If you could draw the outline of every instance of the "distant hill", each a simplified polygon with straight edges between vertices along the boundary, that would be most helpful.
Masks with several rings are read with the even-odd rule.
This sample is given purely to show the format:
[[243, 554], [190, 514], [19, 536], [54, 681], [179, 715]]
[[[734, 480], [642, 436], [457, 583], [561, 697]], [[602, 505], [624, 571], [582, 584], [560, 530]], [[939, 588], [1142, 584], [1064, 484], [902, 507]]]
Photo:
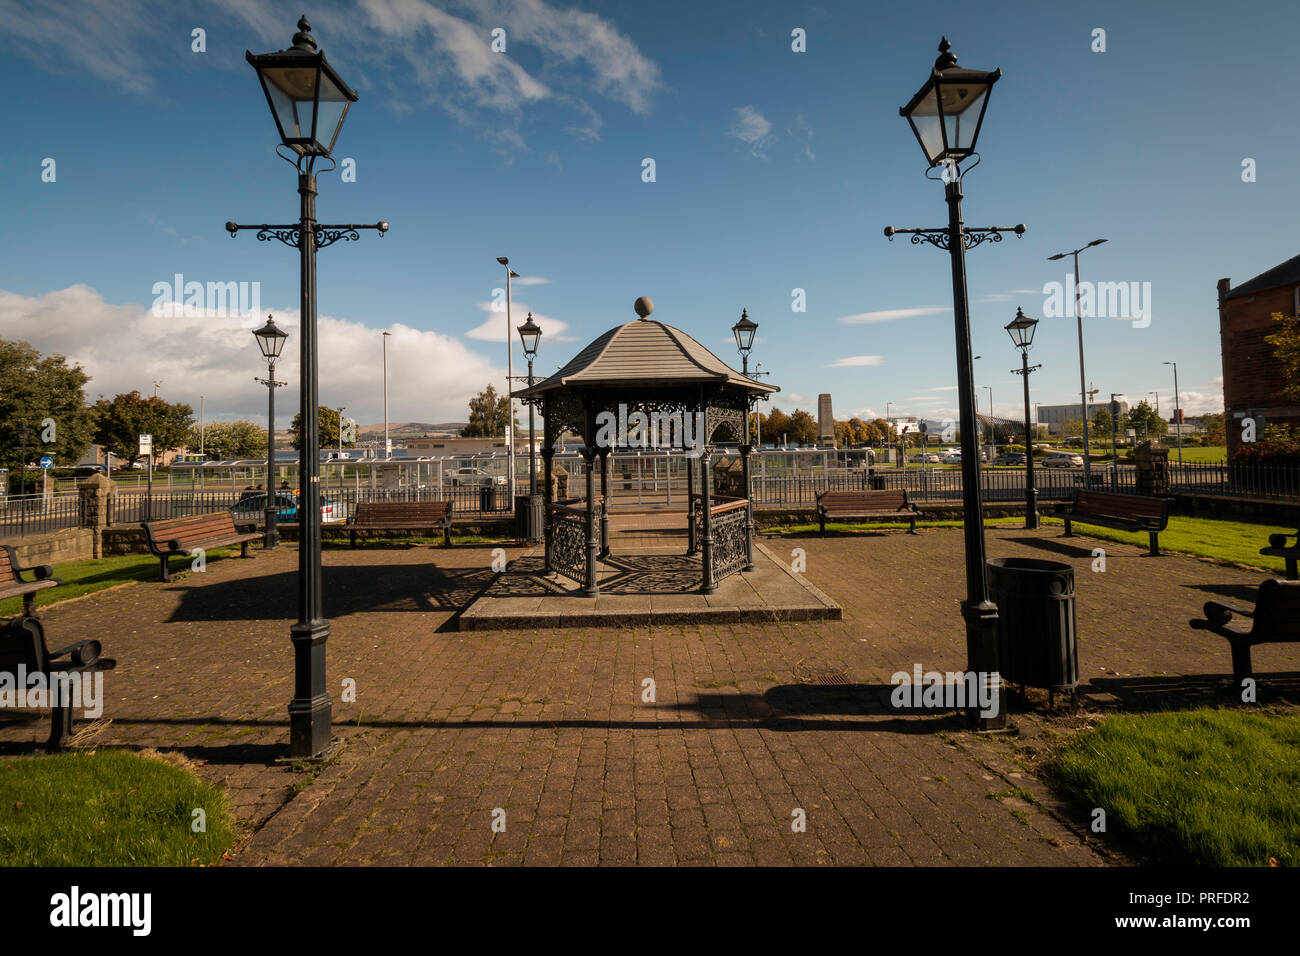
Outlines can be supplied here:
[[[389, 439], [458, 434], [467, 424], [462, 422], [444, 423], [399, 422], [389, 422]], [[384, 431], [383, 422], [375, 424], [358, 425], [358, 437], [375, 437], [382, 439]]]

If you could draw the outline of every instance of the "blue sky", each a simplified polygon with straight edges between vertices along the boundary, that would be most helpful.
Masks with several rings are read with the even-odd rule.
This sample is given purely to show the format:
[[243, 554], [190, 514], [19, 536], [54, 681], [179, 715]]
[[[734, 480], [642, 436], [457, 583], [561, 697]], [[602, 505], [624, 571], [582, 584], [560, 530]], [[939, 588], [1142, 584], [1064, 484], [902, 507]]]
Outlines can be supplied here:
[[[1296, 254], [1291, 211], [1300, 138], [1291, 107], [1297, 5], [1269, 3], [675, 3], [371, 0], [307, 5], [315, 37], [333, 64], [359, 91], [334, 155], [356, 161], [356, 182], [319, 175], [321, 222], [391, 222], [390, 235], [336, 244], [320, 253], [321, 397], [366, 424], [382, 419], [380, 330], [395, 329], [389, 352], [391, 420], [463, 420], [468, 396], [505, 375], [504, 317], [489, 311], [505, 254], [530, 284], [515, 284], [515, 326], [531, 308], [545, 329], [537, 369], [549, 372], [605, 329], [633, 318], [632, 300], [651, 295], [658, 319], [685, 330], [739, 366], [729, 329], [744, 306], [761, 327], [753, 357], [782, 389], [779, 404], [814, 409], [817, 392], [832, 392], [836, 414], [952, 414], [956, 404], [949, 264], [945, 252], [882, 237], [883, 226], [943, 226], [947, 208], [899, 109], [925, 79], [944, 33], [964, 67], [1002, 69], [980, 137], [981, 164], [965, 181], [967, 224], [1029, 225], [1025, 238], [980, 246], [968, 255], [978, 401], [1010, 416], [1019, 406], [1018, 356], [1002, 328], [1017, 309], [1044, 316], [1044, 283], [1064, 282], [1070, 265], [1046, 257], [1106, 237], [1081, 257], [1084, 280], [1150, 283], [1151, 323], [1085, 319], [1088, 376], [1098, 390], [1172, 402], [1171, 359], [1189, 412], [1221, 408], [1215, 281], [1226, 275], [1237, 284]], [[138, 388], [206, 407], [209, 419], [260, 416], [266, 396], [248, 322], [236, 317], [153, 315], [156, 282], [259, 282], [261, 308], [296, 333], [299, 274], [294, 250], [223, 232], [225, 220], [287, 222], [297, 214], [294, 172], [274, 155], [275, 130], [245, 53], [287, 47], [303, 5], [251, 0], [185, 4], [122, 0], [53, 4], [14, 0], [0, 8], [0, 66], [7, 91], [0, 246], [0, 334], [69, 354], [93, 373], [90, 395]], [[1043, 318], [1034, 351], [1034, 402], [1077, 401], [1078, 357], [1074, 319]], [[506, 53], [489, 50], [495, 27], [506, 30]], [[806, 30], [806, 53], [791, 51], [792, 29]], [[296, 377], [295, 336], [280, 369]], [[807, 312], [792, 312], [792, 290], [805, 289]], [[296, 410], [296, 389], [285, 390], [283, 421]], [[206, 52], [192, 52], [192, 29], [205, 30]], [[641, 181], [644, 158], [655, 159], [656, 182]], [[1091, 52], [1094, 29], [1105, 29], [1106, 52]], [[1242, 182], [1243, 159], [1255, 160], [1257, 181]], [[42, 182], [43, 159], [55, 159], [56, 181]]]

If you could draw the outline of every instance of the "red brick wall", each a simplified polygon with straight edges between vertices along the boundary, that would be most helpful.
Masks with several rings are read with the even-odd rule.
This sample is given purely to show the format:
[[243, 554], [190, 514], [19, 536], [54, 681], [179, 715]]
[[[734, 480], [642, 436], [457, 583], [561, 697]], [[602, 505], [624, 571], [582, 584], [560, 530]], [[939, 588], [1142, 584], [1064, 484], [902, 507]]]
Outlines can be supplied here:
[[1286, 286], [1220, 302], [1220, 325], [1225, 412], [1229, 454], [1240, 444], [1241, 424], [1234, 412], [1252, 413], [1264, 416], [1269, 424], [1300, 424], [1300, 406], [1281, 398], [1280, 392], [1286, 383], [1281, 366], [1274, 356], [1273, 349], [1263, 338], [1278, 329], [1271, 317], [1274, 313], [1292, 314], [1295, 310], [1294, 286]]

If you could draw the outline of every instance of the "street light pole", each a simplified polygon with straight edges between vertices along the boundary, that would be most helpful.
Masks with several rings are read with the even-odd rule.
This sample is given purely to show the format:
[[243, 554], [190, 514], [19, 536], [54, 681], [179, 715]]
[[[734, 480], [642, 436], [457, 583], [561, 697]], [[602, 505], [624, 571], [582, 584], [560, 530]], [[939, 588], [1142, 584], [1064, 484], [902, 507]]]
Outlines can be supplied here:
[[1182, 418], [1181, 414], [1177, 370], [1177, 362], [1167, 361], [1161, 364], [1173, 365], [1175, 388], [1175, 421], [1177, 429], [1178, 447], [1178, 459], [1181, 466], [1182, 463]]
[[296, 160], [278, 151], [297, 170], [301, 212], [297, 223], [252, 225], [227, 222], [225, 228], [234, 238], [240, 230], [256, 229], [259, 242], [274, 239], [297, 249], [300, 255], [300, 391], [301, 425], [297, 622], [290, 628], [294, 654], [294, 695], [288, 707], [291, 760], [321, 760], [332, 750], [331, 735], [332, 699], [326, 688], [325, 649], [331, 627], [324, 616], [322, 588], [316, 290], [316, 251], [340, 240], [357, 241], [361, 229], [374, 229], [385, 235], [388, 223], [327, 225], [318, 223], [315, 214], [316, 181], [313, 164], [318, 157], [329, 159], [349, 107], [358, 97], [327, 62], [310, 33], [310, 23], [302, 17], [289, 49], [258, 55], [246, 52], [246, 59], [256, 70], [284, 148], [296, 156]]
[[1014, 342], [1021, 351], [1022, 357], [1022, 366], [1020, 370], [1012, 369], [1013, 373], [1023, 375], [1026, 439], [1026, 529], [1037, 529], [1039, 525], [1039, 516], [1037, 510], [1037, 497], [1034, 475], [1033, 445], [1031, 436], [1029, 375], [1041, 365], [1028, 366], [1027, 354], [1032, 345], [1032, 341], [1038, 320], [1026, 317], [1018, 307], [1016, 317], [1006, 327]]
[[1080, 382], [1084, 452], [1084, 477], [1085, 487], [1090, 487], [1090, 447], [1088, 413], [1088, 396], [1085, 373], [1082, 318], [1079, 306], [1080, 298], [1079, 253], [1085, 249], [1107, 242], [1107, 239], [1097, 239], [1069, 253], [1059, 253], [1048, 257], [1049, 261], [1059, 260], [1069, 254], [1073, 257], [1075, 305], [1079, 350]]
[[992, 715], [976, 706], [966, 708], [971, 724], [982, 730], [996, 730], [1006, 726], [1005, 708], [1000, 705], [999, 653], [997, 639], [998, 607], [990, 600], [985, 567], [985, 545], [976, 431], [977, 424], [965, 253], [986, 240], [1001, 241], [1004, 231], [1023, 236], [1026, 226], [965, 228], [960, 207], [963, 197], [961, 161], [975, 155], [976, 141], [992, 86], [1000, 76], [1000, 70], [985, 72], [960, 68], [945, 37], [930, 77], [900, 114], [907, 118], [931, 168], [944, 166], [945, 196], [949, 211], [948, 228], [884, 229], [888, 239], [899, 233], [912, 234], [912, 243], [927, 242], [950, 253], [954, 311], [954, 327], [961, 430], [965, 557], [967, 593], [961, 609], [966, 628], [968, 670], [977, 675], [984, 691], [998, 695], [999, 705]]
[[384, 417], [384, 436], [385, 460], [392, 457], [391, 443], [389, 432], [388, 393], [387, 358], [387, 347], [388, 339], [392, 334], [385, 330], [382, 334], [383, 350], [383, 395]]
[[506, 333], [507, 355], [507, 388], [508, 414], [506, 430], [506, 440], [508, 455], [508, 499], [509, 513], [514, 514], [515, 510], [516, 478], [515, 455], [513, 428], [514, 421], [513, 374], [512, 368], [513, 348], [511, 309], [511, 279], [520, 275], [510, 268], [508, 257], [497, 257], [497, 261], [506, 269], [507, 277], [506, 293], [507, 297], [507, 314]]
[[273, 484], [275, 445], [274, 435], [275, 421], [275, 389], [288, 383], [275, 381], [275, 364], [284, 346], [287, 334], [274, 325], [272, 318], [269, 314], [266, 325], [254, 331], [259, 347], [268, 363], [268, 378], [255, 380], [268, 386], [267, 473], [264, 519], [264, 549], [272, 549], [278, 545], [278, 511]]

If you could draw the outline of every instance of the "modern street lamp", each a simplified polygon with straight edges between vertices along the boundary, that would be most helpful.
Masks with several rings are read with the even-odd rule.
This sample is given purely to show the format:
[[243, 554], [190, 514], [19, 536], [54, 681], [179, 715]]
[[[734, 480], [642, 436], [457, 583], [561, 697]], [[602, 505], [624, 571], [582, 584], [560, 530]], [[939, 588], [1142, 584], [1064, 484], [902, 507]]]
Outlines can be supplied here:
[[1177, 429], [1178, 447], [1178, 456], [1179, 464], [1182, 465], [1182, 420], [1177, 373], [1177, 363], [1172, 361], [1166, 361], [1161, 364], [1173, 366], [1175, 390], [1175, 420]]
[[[542, 331], [539, 325], [534, 320], [530, 310], [525, 323], [518, 328], [524, 353], [528, 361], [528, 386], [533, 386], [533, 365]], [[535, 412], [534, 403], [529, 401], [529, 418], [530, 508], [532, 497], [537, 495], [536, 474]]]
[[513, 350], [513, 341], [509, 331], [512, 324], [511, 313], [511, 279], [521, 276], [510, 268], [508, 257], [501, 256], [495, 260], [507, 270], [507, 313], [506, 334], [507, 356], [507, 388], [508, 414], [506, 432], [506, 440], [508, 452], [508, 481], [509, 485], [508, 500], [510, 514], [515, 513], [516, 469], [513, 426], [514, 422], [514, 401], [512, 390], [513, 372], [512, 368]]
[[1034, 479], [1034, 465], [1030, 410], [1029, 375], [1042, 365], [1029, 366], [1027, 354], [1031, 347], [1038, 320], [1026, 316], [1019, 307], [1015, 318], [1005, 327], [1015, 345], [1022, 351], [1022, 368], [1010, 370], [1023, 376], [1024, 403], [1025, 408], [1026, 454], [1026, 529], [1038, 529], [1039, 517], [1037, 510], [1037, 494]]
[[[316, 181], [314, 173], [316, 159], [329, 159], [349, 106], [359, 98], [329, 65], [310, 33], [310, 24], [302, 17], [289, 49], [258, 55], [246, 51], [246, 60], [257, 73], [282, 141], [276, 153], [297, 169], [301, 216], [297, 223], [249, 225], [227, 222], [225, 228], [234, 238], [240, 230], [256, 229], [259, 242], [274, 239], [299, 250], [301, 315], [300, 378], [301, 435], [299, 508], [298, 621], [291, 628], [295, 665], [294, 696], [289, 705], [291, 760], [322, 759], [331, 751], [332, 701], [326, 687], [325, 647], [330, 631], [322, 606], [320, 483], [316, 295], [316, 251], [340, 240], [357, 241], [361, 229], [374, 229], [385, 235], [389, 223], [332, 225], [318, 224], [315, 213]], [[280, 152], [282, 145], [293, 157]]]
[[1078, 334], [1083, 437], [1084, 449], [1084, 473], [1085, 487], [1090, 487], [1090, 452], [1088, 410], [1088, 399], [1089, 395], [1085, 381], [1083, 336], [1082, 331], [1082, 318], [1079, 306], [1080, 292], [1079, 266], [1078, 255], [1082, 250], [1107, 242], [1107, 239], [1097, 239], [1069, 253], [1059, 253], [1048, 257], [1048, 262], [1061, 259], [1068, 255], [1073, 257], [1075, 296], [1075, 308]]
[[1111, 393], [1110, 409], [1112, 424], [1112, 462], [1111, 466], [1112, 478], [1112, 492], [1118, 492], [1118, 472], [1119, 462], [1117, 446], [1119, 405], [1117, 399], [1121, 393]]
[[266, 325], [253, 332], [262, 355], [268, 361], [268, 375], [266, 379], [254, 378], [268, 387], [267, 472], [265, 509], [264, 516], [264, 548], [270, 549], [278, 546], [278, 510], [276, 506], [274, 485], [275, 427], [275, 389], [289, 383], [275, 381], [275, 365], [289, 335], [274, 324], [269, 314]]
[[383, 352], [383, 395], [384, 417], [384, 443], [386, 460], [392, 457], [392, 448], [389, 433], [388, 394], [387, 357], [388, 339], [392, 334], [385, 330], [382, 334]]
[[[1004, 231], [1023, 236], [1025, 225], [966, 229], [961, 217], [962, 185], [961, 162], [974, 154], [978, 163], [975, 147], [992, 86], [1001, 76], [1000, 70], [987, 72], [960, 68], [944, 37], [930, 77], [899, 114], [907, 118], [931, 168], [942, 165], [949, 216], [948, 228], [884, 228], [888, 239], [899, 233], [911, 234], [913, 245], [924, 241], [949, 252], [951, 264], [961, 436], [967, 597], [961, 607], [966, 626], [968, 668], [991, 686], [998, 682], [997, 607], [989, 598], [985, 564], [985, 545], [976, 431], [977, 426], [965, 258], [966, 250], [986, 241], [1001, 241]], [[967, 708], [971, 722], [980, 729], [991, 730], [1006, 726], [1005, 710], [999, 706], [997, 716], [981, 717], [977, 705]]]

